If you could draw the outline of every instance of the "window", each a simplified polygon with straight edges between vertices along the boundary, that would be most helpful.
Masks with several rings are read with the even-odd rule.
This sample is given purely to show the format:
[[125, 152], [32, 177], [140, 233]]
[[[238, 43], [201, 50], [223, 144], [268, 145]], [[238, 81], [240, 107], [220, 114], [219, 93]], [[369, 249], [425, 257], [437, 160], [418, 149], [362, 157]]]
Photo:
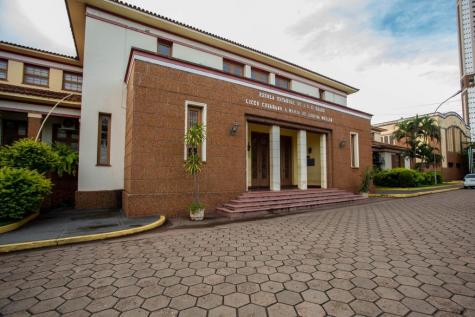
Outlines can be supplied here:
[[24, 67], [24, 81], [23, 79], [24, 84], [27, 84], [43, 86], [48, 86], [49, 84], [49, 69], [47, 68], [38, 66], [30, 65], [25, 64]]
[[275, 86], [286, 89], [290, 89], [290, 80], [286, 78], [279, 76], [276, 75], [275, 80]]
[[99, 113], [98, 128], [98, 138], [97, 161], [97, 165], [102, 165], [106, 166], [110, 165], [110, 146], [111, 124], [111, 114]]
[[[185, 134], [188, 129], [194, 125], [199, 124], [197, 123], [203, 124], [203, 128], [206, 135], [206, 114], [207, 104], [195, 102], [187, 101], [185, 103]], [[188, 156], [193, 152], [190, 151], [196, 151], [194, 153], [201, 152], [200, 158], [204, 163], [206, 160], [206, 137], [201, 146], [195, 149], [193, 149], [184, 144], [184, 160], [186, 160]]]
[[66, 117], [61, 124], [53, 124], [53, 135], [52, 139], [54, 144], [64, 144], [76, 151], [80, 150], [79, 149], [79, 124], [78, 120], [71, 119]]
[[350, 136], [350, 148], [351, 154], [350, 152], [351, 158], [351, 167], [354, 168], [359, 168], [359, 145], [358, 134], [356, 133], [351, 133]]
[[[188, 112], [187, 116], [188, 120], [187, 125], [187, 129], [189, 129], [194, 126], [200, 123], [201, 123], [201, 112], [202, 112], [201, 108], [190, 106], [188, 108]], [[187, 152], [188, 156], [194, 153], [195, 155], [198, 154], [198, 148], [194, 148], [190, 146], [188, 146]]]
[[449, 168], [453, 168], [454, 167], [454, 163], [452, 162], [448, 162], [448, 166]]
[[3, 59], [0, 59], [0, 80], [5, 80], [7, 79], [8, 61]]
[[252, 68], [251, 73], [251, 78], [257, 81], [264, 83], [269, 83], [269, 73], [264, 71]]
[[159, 39], [158, 42], [158, 48], [157, 50], [159, 55], [170, 57], [172, 56], [172, 42], [167, 41], [165, 40]]
[[223, 70], [224, 72], [239, 76], [241, 76], [242, 78], [244, 71], [244, 67], [243, 65], [236, 62], [231, 61], [227, 60], [224, 60], [223, 63]]
[[75, 73], [63, 72], [63, 89], [66, 90], [81, 92], [82, 88], [82, 75], [77, 73]]

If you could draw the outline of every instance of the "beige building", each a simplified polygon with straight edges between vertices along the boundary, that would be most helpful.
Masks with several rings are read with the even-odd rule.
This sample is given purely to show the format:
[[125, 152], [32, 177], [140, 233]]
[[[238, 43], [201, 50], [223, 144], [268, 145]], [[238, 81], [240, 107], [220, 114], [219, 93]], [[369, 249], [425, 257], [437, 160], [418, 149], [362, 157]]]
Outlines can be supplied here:
[[[457, 180], [463, 178], [467, 170], [464, 154], [464, 150], [470, 139], [470, 130], [468, 126], [464, 121], [460, 115], [454, 112], [440, 113], [430, 113], [428, 116], [434, 118], [441, 130], [441, 142], [435, 146], [440, 149], [440, 153], [443, 158], [441, 167], [443, 176], [445, 180]], [[380, 123], [373, 126], [373, 132], [376, 127], [377, 131], [373, 135], [373, 141], [401, 148], [405, 148], [404, 140], [396, 141], [392, 135], [396, 128], [397, 123], [410, 118], [403, 118], [398, 120]], [[404, 166], [408, 167], [407, 162]]]

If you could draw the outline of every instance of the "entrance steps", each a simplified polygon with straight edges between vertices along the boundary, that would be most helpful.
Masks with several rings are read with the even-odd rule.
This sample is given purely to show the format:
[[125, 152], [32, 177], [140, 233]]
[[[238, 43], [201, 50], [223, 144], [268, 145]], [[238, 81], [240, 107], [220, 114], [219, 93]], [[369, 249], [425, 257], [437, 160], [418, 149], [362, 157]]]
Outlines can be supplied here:
[[229, 217], [237, 217], [254, 214], [293, 211], [301, 209], [307, 209], [329, 204], [341, 203], [358, 201], [366, 199], [365, 197], [342, 190], [336, 189], [309, 189], [305, 190], [291, 189], [292, 190], [270, 191], [253, 191], [244, 193], [220, 207], [216, 208], [217, 213]]

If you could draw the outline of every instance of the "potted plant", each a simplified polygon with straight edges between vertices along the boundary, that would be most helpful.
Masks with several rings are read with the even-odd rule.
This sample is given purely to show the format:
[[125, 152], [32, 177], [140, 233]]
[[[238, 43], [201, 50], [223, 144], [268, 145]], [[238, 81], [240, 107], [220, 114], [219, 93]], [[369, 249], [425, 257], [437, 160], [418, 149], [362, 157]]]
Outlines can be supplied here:
[[188, 154], [185, 163], [185, 172], [193, 177], [193, 202], [189, 206], [190, 216], [191, 220], [203, 220], [205, 209], [199, 198], [199, 183], [198, 176], [201, 171], [203, 164], [198, 150], [205, 138], [205, 130], [203, 124], [195, 124], [186, 131], [185, 138]]
[[373, 173], [371, 168], [369, 166], [365, 171], [363, 175], [362, 181], [360, 189], [360, 193], [363, 197], [368, 198], [369, 188], [370, 188], [373, 176]]

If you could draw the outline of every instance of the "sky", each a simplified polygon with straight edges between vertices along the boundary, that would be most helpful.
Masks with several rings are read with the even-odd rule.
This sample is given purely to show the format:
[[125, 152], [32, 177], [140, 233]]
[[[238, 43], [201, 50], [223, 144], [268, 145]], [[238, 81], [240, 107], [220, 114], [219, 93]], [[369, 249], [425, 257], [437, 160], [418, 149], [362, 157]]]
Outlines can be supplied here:
[[[459, 90], [459, 75], [455, 0], [270, 0], [202, 0], [198, 1], [174, 0], [126, 0], [130, 3], [265, 52], [361, 89], [349, 97], [348, 106], [374, 114], [373, 123], [433, 112], [439, 103]], [[65, 54], [76, 56], [68, 19], [63, 0], [0, 0], [0, 40], [8, 41]], [[461, 101], [458, 95], [443, 106], [440, 111], [455, 111], [461, 114]]]

